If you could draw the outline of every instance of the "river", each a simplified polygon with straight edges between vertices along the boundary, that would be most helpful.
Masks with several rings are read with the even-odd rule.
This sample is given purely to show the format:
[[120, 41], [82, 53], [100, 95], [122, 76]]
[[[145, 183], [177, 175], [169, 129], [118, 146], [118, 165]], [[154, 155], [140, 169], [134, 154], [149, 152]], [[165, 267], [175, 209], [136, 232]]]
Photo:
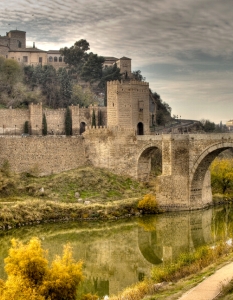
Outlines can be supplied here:
[[233, 237], [233, 205], [228, 205], [207, 210], [191, 212], [167, 213], [159, 215], [128, 219], [111, 222], [77, 222], [58, 224], [50, 224], [11, 230], [6, 232], [0, 232], [0, 278], [6, 278], [4, 271], [4, 259], [7, 255], [10, 244], [11, 238], [17, 238], [26, 243], [31, 237], [35, 236], [41, 239], [43, 247], [49, 250], [49, 258], [51, 259], [57, 254], [61, 254], [63, 245], [69, 242], [72, 245], [75, 259], [84, 261], [84, 273], [86, 278], [85, 282], [82, 286], [81, 291], [85, 293], [91, 292], [96, 293], [100, 296], [115, 294], [130, 285], [142, 279], [150, 274], [150, 270], [152, 266], [174, 261], [178, 257], [180, 253], [192, 251], [203, 245], [212, 245], [221, 240], [227, 241]]

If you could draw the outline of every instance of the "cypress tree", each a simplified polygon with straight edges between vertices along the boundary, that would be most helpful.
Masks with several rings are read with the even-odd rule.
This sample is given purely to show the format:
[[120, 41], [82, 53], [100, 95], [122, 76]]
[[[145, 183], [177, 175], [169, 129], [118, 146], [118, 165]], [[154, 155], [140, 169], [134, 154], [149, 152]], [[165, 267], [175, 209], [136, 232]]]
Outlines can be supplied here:
[[25, 121], [24, 126], [24, 132], [25, 134], [29, 134], [29, 122], [27, 121]]
[[101, 126], [103, 125], [102, 114], [101, 110], [99, 110], [98, 113], [98, 125]]
[[92, 119], [92, 127], [96, 127], [96, 118], [94, 109], [93, 108]]
[[72, 119], [71, 112], [69, 107], [68, 106], [66, 110], [65, 121], [65, 134], [68, 136], [72, 135]]
[[42, 125], [42, 133], [43, 135], [47, 135], [47, 122], [45, 114], [43, 114]]

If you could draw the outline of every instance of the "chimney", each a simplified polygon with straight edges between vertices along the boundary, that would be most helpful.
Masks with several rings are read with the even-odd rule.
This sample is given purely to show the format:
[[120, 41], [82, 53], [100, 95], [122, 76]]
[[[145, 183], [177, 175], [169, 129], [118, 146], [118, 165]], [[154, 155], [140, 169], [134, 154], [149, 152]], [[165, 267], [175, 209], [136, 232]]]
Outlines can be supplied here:
[[33, 48], [35, 48], [35, 42], [33, 42]]

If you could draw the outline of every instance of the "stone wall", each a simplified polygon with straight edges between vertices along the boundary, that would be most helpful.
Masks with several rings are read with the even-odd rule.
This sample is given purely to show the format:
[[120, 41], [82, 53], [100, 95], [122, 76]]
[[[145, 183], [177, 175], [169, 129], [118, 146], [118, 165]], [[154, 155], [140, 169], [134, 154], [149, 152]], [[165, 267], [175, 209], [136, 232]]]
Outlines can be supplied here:
[[1, 164], [5, 160], [9, 161], [12, 170], [19, 173], [22, 172], [28, 172], [34, 168], [38, 168], [40, 174], [43, 175], [62, 172], [63, 171], [73, 169], [78, 167], [84, 165], [86, 161], [84, 141], [81, 136], [73, 137], [52, 136], [40, 137], [23, 137], [18, 136], [14, 137], [0, 137], [0, 160]]
[[[30, 126], [30, 134], [35, 135], [42, 135], [42, 123], [43, 113], [46, 117], [48, 134], [61, 135], [65, 134], [65, 119], [66, 109], [44, 109], [41, 104], [31, 104], [28, 109], [0, 109], [0, 118], [2, 123], [0, 125], [0, 135], [21, 135], [24, 131], [24, 125], [27, 120]], [[73, 135], [80, 135], [80, 126], [81, 122], [85, 123], [85, 126], [91, 126], [93, 110], [95, 111], [96, 121], [96, 125], [99, 126], [99, 115], [101, 111], [101, 116], [102, 122], [101, 126], [107, 126], [107, 107], [99, 107], [96, 105], [93, 106], [91, 105], [87, 108], [79, 108], [79, 106], [70, 106], [72, 118]]]
[[25, 121], [29, 121], [29, 110], [27, 109], [0, 109], [0, 118], [1, 122], [0, 127], [0, 134], [7, 135], [15, 135], [20, 134], [23, 132]]

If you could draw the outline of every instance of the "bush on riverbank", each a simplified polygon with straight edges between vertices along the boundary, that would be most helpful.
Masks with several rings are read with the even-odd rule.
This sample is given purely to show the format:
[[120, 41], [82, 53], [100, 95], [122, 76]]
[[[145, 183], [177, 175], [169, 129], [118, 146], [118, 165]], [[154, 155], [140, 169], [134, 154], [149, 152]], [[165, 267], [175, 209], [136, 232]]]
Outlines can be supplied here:
[[158, 213], [158, 203], [157, 203], [155, 195], [151, 194], [146, 194], [143, 198], [143, 199], [139, 201], [138, 205], [138, 209], [142, 211], [142, 213], [147, 214], [151, 214]]
[[212, 163], [210, 168], [211, 174], [211, 182], [213, 195], [218, 193], [224, 195], [228, 194], [229, 195], [233, 195], [233, 159], [225, 158], [221, 158], [223, 159], [216, 158]]
[[5, 260], [5, 269], [8, 276], [6, 281], [1, 280], [0, 287], [0, 295], [2, 300], [20, 299], [35, 300], [57, 300], [68, 299], [72, 300], [76, 299], [76, 295], [79, 284], [83, 280], [82, 269], [82, 262], [75, 262], [72, 255], [72, 249], [68, 244], [64, 248], [62, 257], [56, 256], [50, 267], [47, 258], [47, 252], [42, 249], [40, 241], [36, 238], [32, 238], [26, 246], [19, 241], [12, 239], [12, 246], [9, 251], [9, 255]]

